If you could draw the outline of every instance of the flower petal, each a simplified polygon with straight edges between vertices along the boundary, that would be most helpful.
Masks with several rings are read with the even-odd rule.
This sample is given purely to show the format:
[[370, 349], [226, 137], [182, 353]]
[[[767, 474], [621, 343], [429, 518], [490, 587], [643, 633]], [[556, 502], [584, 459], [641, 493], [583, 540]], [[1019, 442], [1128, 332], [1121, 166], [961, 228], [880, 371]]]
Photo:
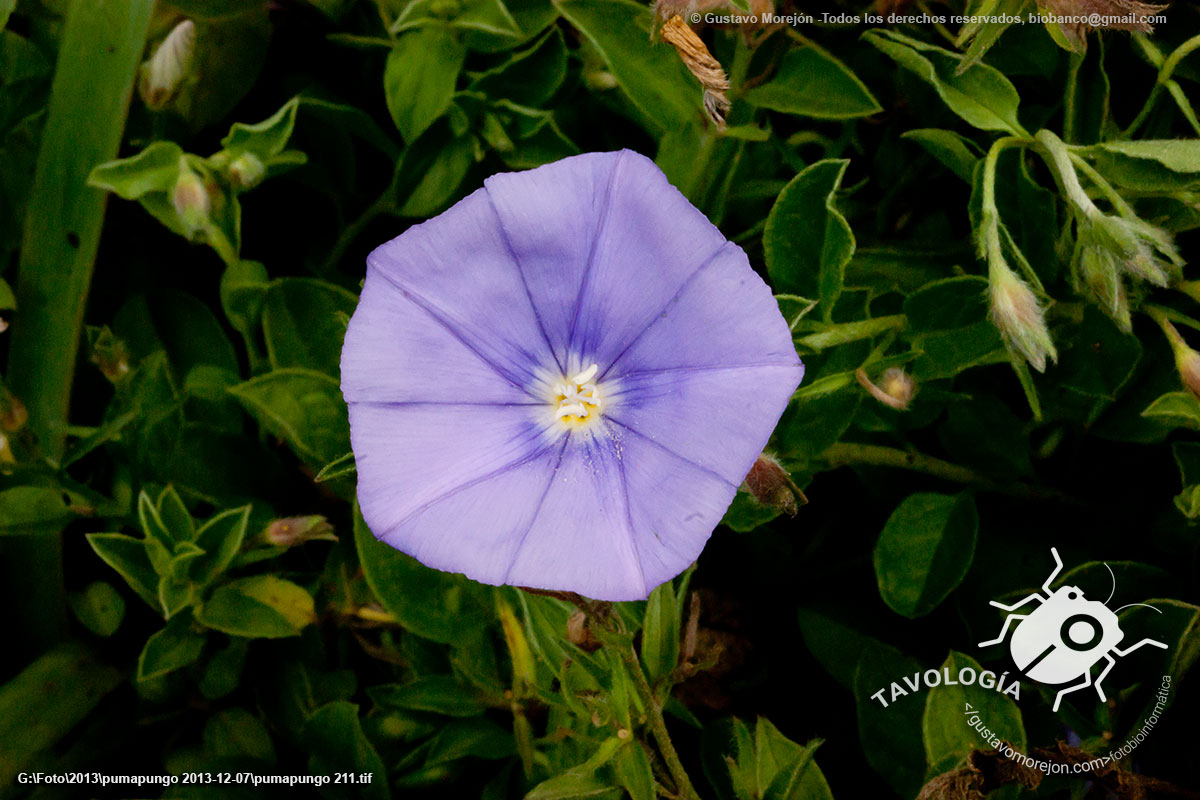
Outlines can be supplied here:
[[613, 178], [622, 153], [595, 153], [574, 157], [523, 172], [497, 174], [485, 180], [485, 188], [501, 223], [508, 246], [520, 268], [534, 306], [560, 365], [565, 367], [568, 343], [586, 273], [593, 262], [597, 234], [605, 218], [613, 190]]
[[381, 538], [392, 546], [413, 556], [429, 567], [464, 574], [477, 581], [498, 586], [503, 582], [517, 551], [535, 516], [551, 480], [562, 449], [562, 444], [542, 451], [529, 459], [490, 477], [470, 483], [427, 506], [420, 508], [401, 524], [384, 532]]
[[408, 229], [405, 233], [370, 253], [367, 265], [401, 289], [408, 299], [437, 319], [512, 382], [527, 386], [534, 381], [536, 369], [553, 364], [553, 357], [520, 272], [507, 245], [495, 211], [485, 190], [481, 188], [437, 217]]
[[605, 438], [573, 436], [566, 446], [554, 477], [541, 503], [539, 512], [521, 543], [504, 583], [541, 589], [573, 591], [592, 598], [614, 601], [644, 599], [650, 590], [642, 573], [632, 530], [623, 498], [621, 469], [615, 450]]
[[794, 366], [683, 368], [622, 376], [616, 399], [606, 414], [606, 418], [654, 442], [663, 449], [673, 453], [736, 486], [744, 479], [755, 459], [767, 443], [772, 428], [763, 420], [775, 421], [780, 417], [803, 374], [803, 368], [798, 364]]
[[467, 485], [501, 473], [536, 456], [549, 445], [542, 428], [536, 424], [528, 407], [477, 406], [455, 407], [442, 404], [395, 405], [352, 403], [349, 408], [352, 444], [356, 459], [359, 501], [365, 521], [379, 539], [404, 538], [401, 529], [406, 521], [420, 510], [446, 498]]
[[610, 367], [611, 375], [620, 376], [635, 372], [683, 367], [748, 366], [766, 364], [799, 365], [791, 334], [768, 287], [752, 269], [743, 251], [734, 245], [727, 245], [686, 283], [632, 339], [624, 352], [618, 355]]
[[[693, 276], [708, 269], [709, 262], [725, 248], [741, 253], [735, 245], [729, 245], [720, 231], [669, 182], [665, 176], [647, 157], [625, 150], [615, 170], [613, 192], [597, 241], [572, 332], [570, 350], [587, 363], [609, 364], [637, 335], [662, 314], [669, 303]], [[728, 311], [729, 300], [722, 297], [715, 310], [722, 313]], [[745, 271], [753, 275], [742, 255]]]
[[341, 358], [342, 392], [348, 403], [363, 401], [399, 403], [463, 402], [505, 404], [536, 402], [521, 386], [471, 348], [456, 331], [417, 305], [377, 270], [369, 270], [358, 306], [348, 326]]

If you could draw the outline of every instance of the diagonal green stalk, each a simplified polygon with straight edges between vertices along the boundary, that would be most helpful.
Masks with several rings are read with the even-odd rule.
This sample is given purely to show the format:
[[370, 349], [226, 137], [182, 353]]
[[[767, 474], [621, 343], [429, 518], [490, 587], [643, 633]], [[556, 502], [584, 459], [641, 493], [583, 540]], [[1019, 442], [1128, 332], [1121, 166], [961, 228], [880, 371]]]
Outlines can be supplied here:
[[[154, 0], [71, 0], [64, 25], [44, 133], [28, 204], [18, 271], [17, 300], [20, 311], [13, 322], [7, 384], [29, 410], [29, 425], [44, 457], [57, 464], [65, 449], [70, 394], [85, 307], [105, 209], [105, 192], [87, 186], [87, 176], [95, 165], [116, 157]], [[12, 607], [30, 610], [18, 617], [30, 642], [39, 647], [60, 637], [65, 625], [60, 536], [41, 535], [12, 541], [4, 554]]]

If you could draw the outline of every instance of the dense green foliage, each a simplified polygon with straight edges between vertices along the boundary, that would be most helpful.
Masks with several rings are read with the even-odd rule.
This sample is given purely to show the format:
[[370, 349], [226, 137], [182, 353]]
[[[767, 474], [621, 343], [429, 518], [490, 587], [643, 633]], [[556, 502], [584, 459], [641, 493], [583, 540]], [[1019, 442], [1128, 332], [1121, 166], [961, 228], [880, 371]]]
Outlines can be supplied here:
[[[1199, 281], [1186, 268], [1200, 223], [1200, 123], [1190, 99], [1200, 91], [1200, 12], [1180, 2], [1153, 33], [1063, 31], [1056, 24], [867, 25], [814, 23], [696, 27], [730, 79], [727, 125], [706, 118], [701, 88], [671, 45], [651, 37], [655, 12], [630, 0], [0, 0], [0, 320], [0, 548], [5, 639], [0, 666], [0, 796], [79, 797], [81, 787], [16, 784], [17, 773], [373, 775], [372, 782], [319, 786], [323, 797], [685, 797], [722, 798], [914, 797], [930, 779], [951, 798], [973, 752], [990, 749], [963, 720], [964, 703], [1021, 752], [1065, 745], [1100, 757], [1143, 728], [1162, 675], [1172, 676], [1172, 704], [1134, 755], [1109, 767], [1197, 788], [1194, 723], [1200, 702], [1190, 669], [1200, 651], [1200, 439]], [[770, 444], [791, 478], [758, 493], [785, 507], [797, 486], [809, 499], [793, 518], [741, 492], [696, 566], [640, 603], [602, 604], [488, 586], [430, 569], [376, 541], [359, 517], [338, 358], [369, 250], [476, 189], [486, 175], [623, 146], [643, 153], [750, 258], [774, 289], [808, 371]], [[1106, 680], [1108, 702], [1081, 690], [1052, 713], [1055, 690], [1026, 680], [1019, 699], [974, 685], [923, 687], [883, 707], [872, 694], [926, 669], [1014, 671], [1004, 647], [978, 648], [1003, 622], [988, 600], [1018, 601], [1049, 576], [1054, 545], [1067, 567], [1057, 580], [1099, 600], [1115, 581], [1114, 604], [1151, 603], [1121, 612], [1121, 624], [1166, 644], [1122, 657]], [[1046, 776], [1038, 796], [1132, 795], [1140, 778]], [[168, 787], [166, 795], [254, 796], [263, 790], [228, 784]], [[1027, 13], [1031, 0], [970, 0], [974, 14]]]

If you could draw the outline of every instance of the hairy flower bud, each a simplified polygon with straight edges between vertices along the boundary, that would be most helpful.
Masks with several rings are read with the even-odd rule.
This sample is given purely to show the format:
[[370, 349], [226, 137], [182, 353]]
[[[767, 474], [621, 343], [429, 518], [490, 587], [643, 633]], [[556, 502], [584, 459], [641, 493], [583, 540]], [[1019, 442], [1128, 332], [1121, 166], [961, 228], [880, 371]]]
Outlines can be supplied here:
[[799, 506], [806, 504], [808, 500], [776, 458], [764, 452], [759, 455], [742, 484], [742, 488], [750, 494], [761, 504], [778, 510], [792, 517], [797, 513]]
[[237, 189], [242, 190], [249, 189], [260, 183], [266, 172], [265, 167], [260, 159], [252, 153], [244, 152], [231, 162], [227, 172], [230, 183]]
[[892, 367], [883, 372], [877, 383], [873, 383], [863, 369], [856, 370], [855, 376], [861, 386], [878, 401], [896, 410], [906, 410], [916, 391], [915, 381], [902, 368]]
[[1044, 371], [1047, 355], [1052, 360], [1057, 361], [1057, 353], [1045, 322], [1043, 309], [1029, 286], [1006, 265], [1001, 263], [992, 266], [990, 286], [990, 313], [1005, 342], [1039, 372]]
[[1186, 343], [1175, 327], [1164, 318], [1159, 318], [1159, 322], [1171, 345], [1177, 369], [1184, 387], [1200, 400], [1200, 354]]
[[149, 60], [142, 64], [139, 85], [139, 94], [148, 107], [155, 110], [161, 109], [174, 97], [191, 68], [195, 47], [195, 26], [191, 20], [184, 20], [177, 25], [159, 45]]
[[1039, 5], [1055, 16], [1070, 18], [1071, 22], [1059, 25], [1065, 36], [1077, 51], [1081, 51], [1088, 31], [1099, 28], [1107, 28], [1150, 33], [1154, 29], [1148, 19], [1165, 9], [1166, 5], [1156, 5], [1136, 0], [1041, 0]]
[[211, 200], [204, 182], [181, 160], [181, 169], [171, 194], [171, 200], [179, 219], [190, 239], [209, 225], [209, 214], [211, 210]]
[[566, 639], [587, 652], [593, 652], [600, 648], [601, 644], [595, 637], [590, 628], [587, 615], [583, 610], [577, 610], [567, 619], [566, 634]]
[[290, 547], [314, 540], [336, 541], [337, 537], [332, 533], [333, 529], [324, 516], [314, 515], [308, 516], [276, 519], [265, 528], [260, 537], [267, 544], [283, 547]]

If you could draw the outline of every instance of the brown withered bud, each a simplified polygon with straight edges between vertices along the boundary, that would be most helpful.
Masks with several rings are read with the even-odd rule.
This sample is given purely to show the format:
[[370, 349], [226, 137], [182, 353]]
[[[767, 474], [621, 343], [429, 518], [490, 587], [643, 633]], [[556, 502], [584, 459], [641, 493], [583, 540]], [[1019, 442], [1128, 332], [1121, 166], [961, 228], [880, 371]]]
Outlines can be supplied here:
[[1044, 11], [1055, 16], [1097, 21], [1103, 24], [1092, 24], [1081, 22], [1062, 23], [1060, 27], [1073, 48], [1081, 51], [1085, 45], [1087, 32], [1098, 29], [1115, 29], [1149, 33], [1153, 31], [1153, 26], [1148, 18], [1155, 16], [1164, 10], [1167, 6], [1148, 3], [1138, 0], [1043, 0]]
[[581, 609], [574, 612], [567, 620], [566, 631], [567, 640], [587, 652], [593, 652], [600, 648], [601, 644], [590, 631], [588, 615]]
[[663, 39], [674, 46], [684, 64], [703, 87], [703, 103], [707, 116], [720, 130], [725, 128], [725, 118], [730, 106], [726, 93], [729, 89], [729, 81], [719, 62], [711, 55], [701, 39], [684, 21], [683, 17], [675, 14], [664, 23], [661, 33]]
[[872, 382], [865, 371], [861, 368], [855, 371], [855, 376], [860, 385], [875, 399], [891, 408], [902, 411], [907, 409], [916, 391], [915, 381], [902, 369], [894, 367], [885, 370], [879, 378], [878, 383]]
[[272, 521], [262, 532], [261, 537], [265, 543], [276, 546], [291, 547], [308, 541], [317, 540], [337, 541], [337, 537], [333, 534], [333, 528], [323, 516], [313, 515], [309, 516], [283, 518]]
[[28, 419], [28, 413], [24, 404], [4, 386], [0, 384], [0, 430], [7, 432], [14, 432], [24, 427]]
[[1184, 388], [1200, 400], [1200, 354], [1186, 343], [1173, 324], [1162, 317], [1158, 320], [1172, 348], [1177, 370]]
[[742, 488], [756, 499], [761, 504], [776, 509], [793, 517], [798, 511], [799, 506], [806, 504], [808, 500], [776, 458], [764, 452], [759, 455], [743, 483]]
[[108, 380], [115, 384], [120, 383], [130, 371], [130, 357], [124, 342], [116, 337], [107, 326], [100, 328], [88, 328], [88, 334], [92, 349], [91, 360]]
[[692, 591], [690, 599], [688, 617], [683, 636], [682, 661], [686, 663], [691, 662], [695, 658], [696, 652], [700, 612], [700, 596], [698, 592]]

